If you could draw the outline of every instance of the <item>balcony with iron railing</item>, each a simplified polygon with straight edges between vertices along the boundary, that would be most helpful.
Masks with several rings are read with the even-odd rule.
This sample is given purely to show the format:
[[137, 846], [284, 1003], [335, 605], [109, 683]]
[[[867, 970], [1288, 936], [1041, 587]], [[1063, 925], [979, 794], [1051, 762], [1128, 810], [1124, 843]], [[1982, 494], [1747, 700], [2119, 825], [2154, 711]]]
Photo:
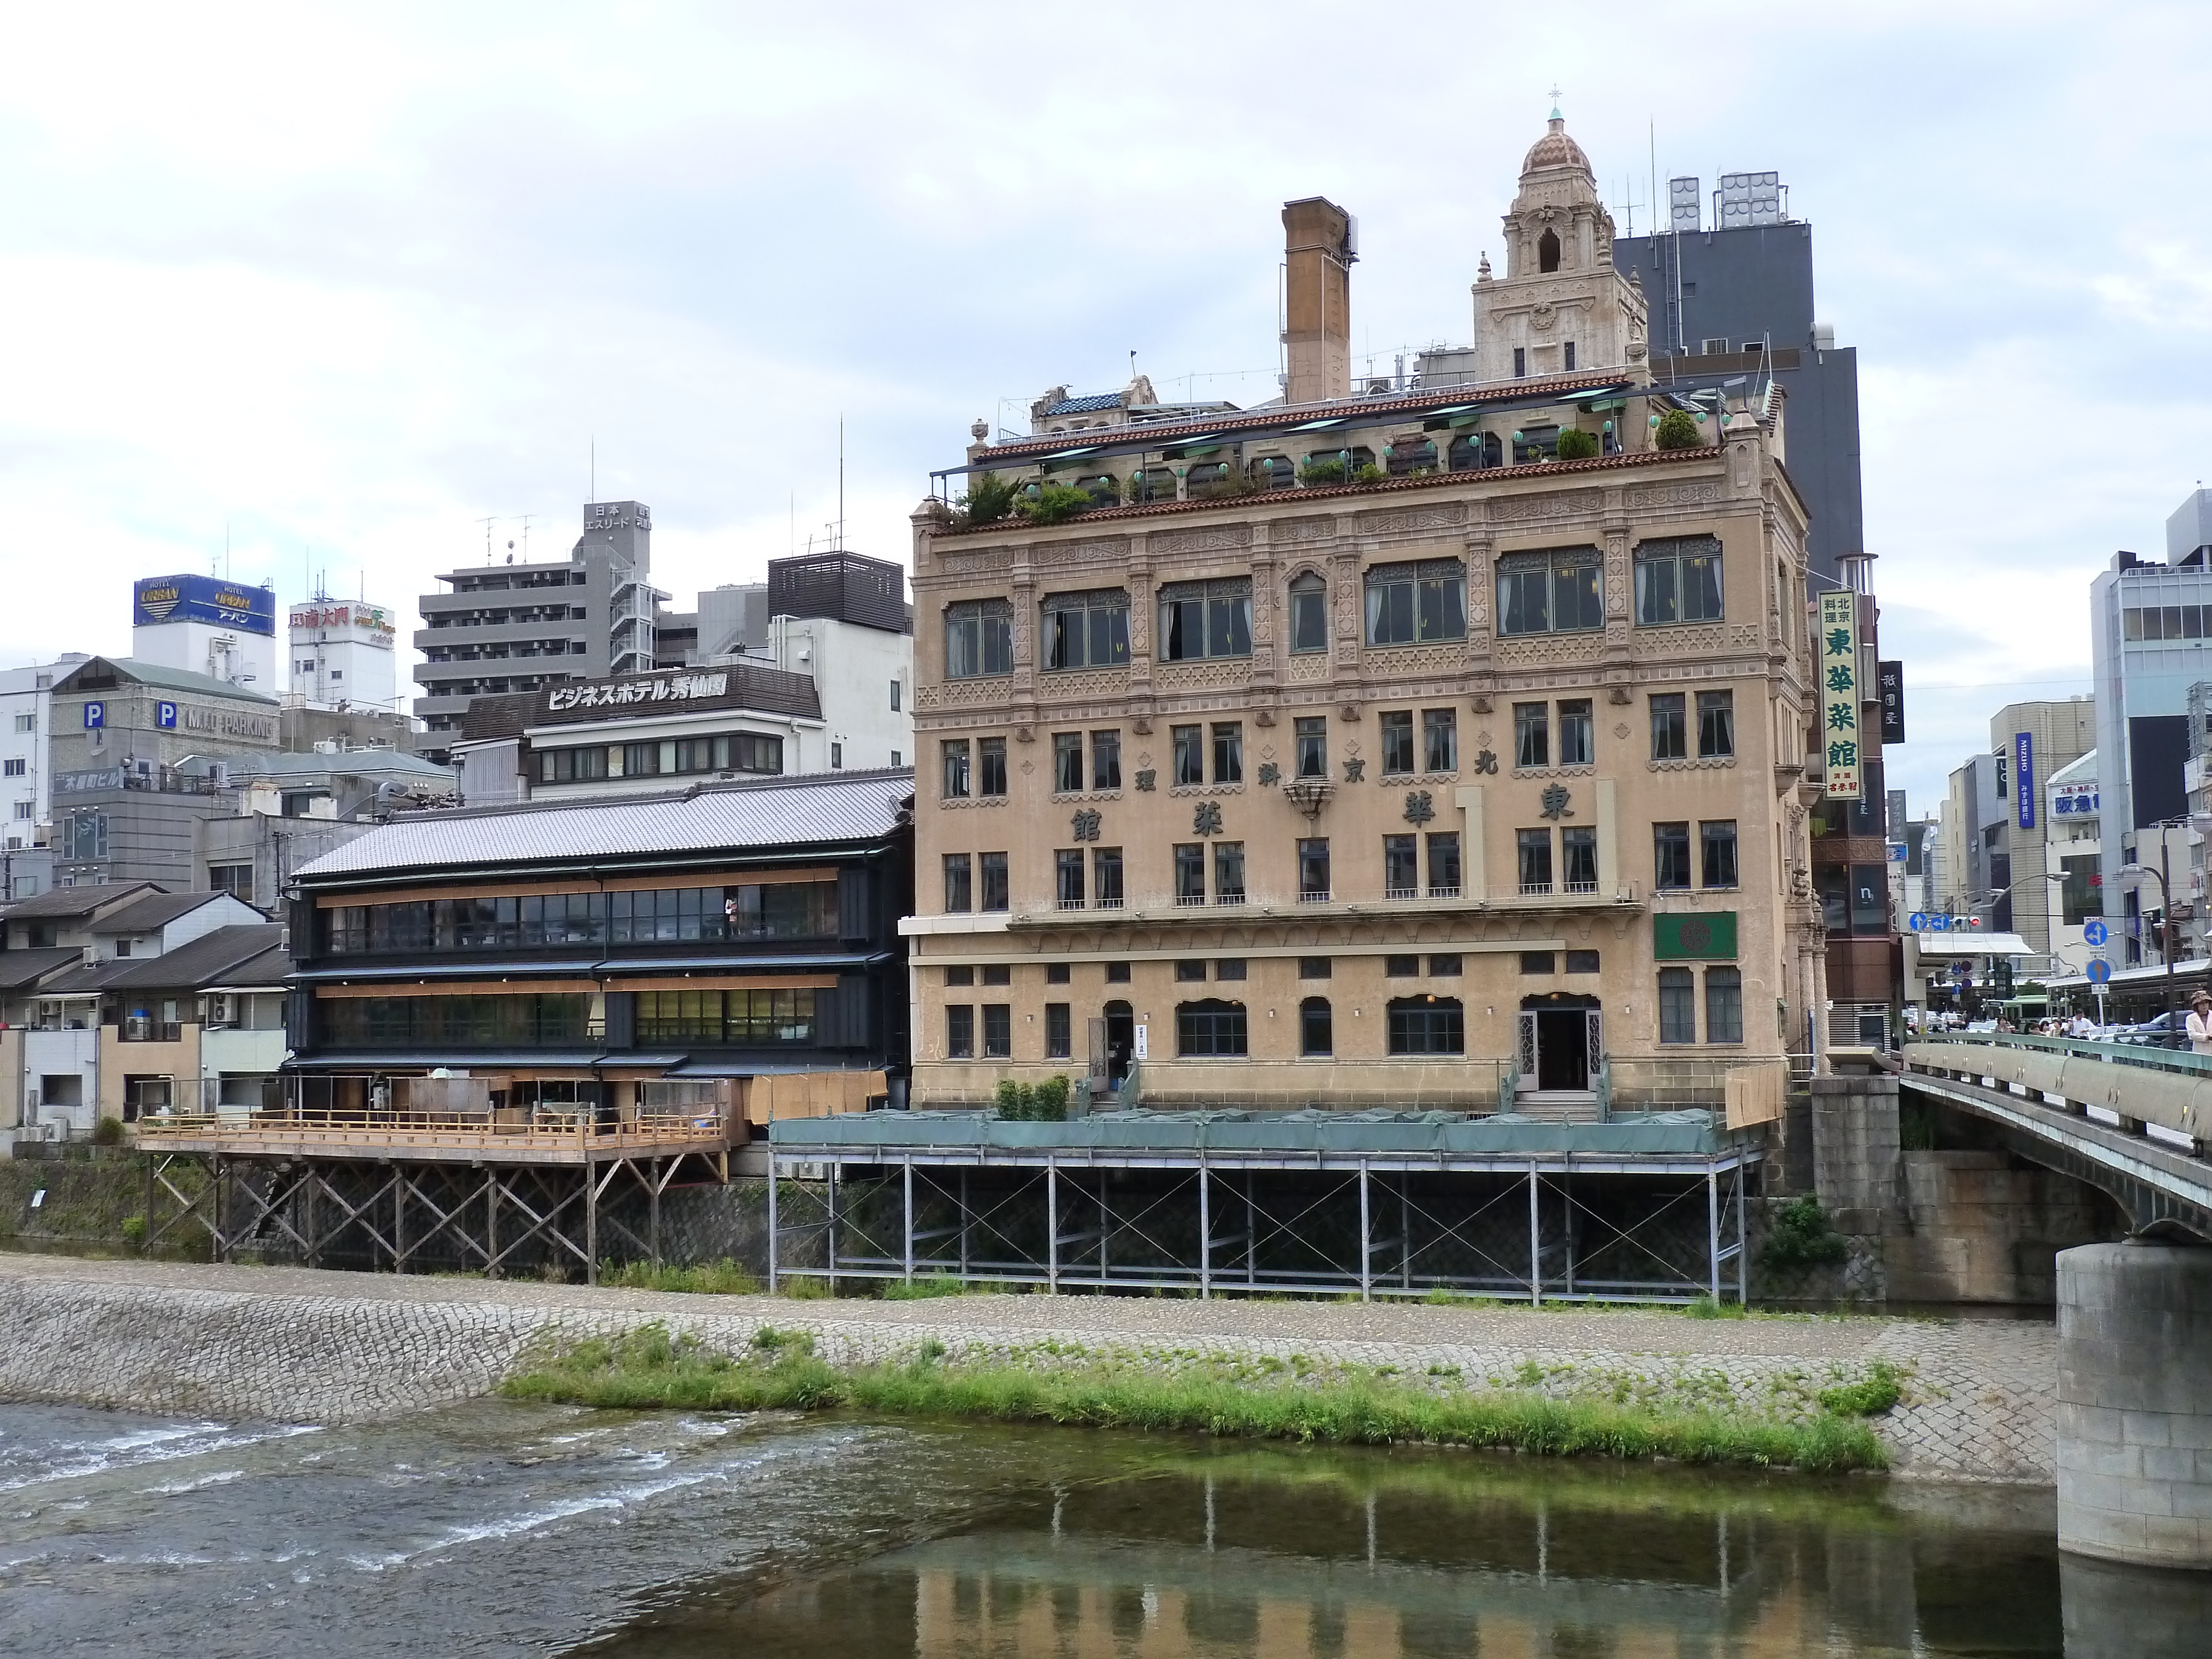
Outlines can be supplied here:
[[1068, 896], [1013, 904], [1007, 915], [1011, 929], [1065, 925], [1080, 915], [1136, 922], [1197, 921], [1225, 908], [1262, 918], [1278, 912], [1309, 915], [1316, 912], [1350, 915], [1419, 906], [1437, 914], [1526, 913], [1647, 908], [1642, 896], [1627, 885], [1613, 893], [1601, 892], [1595, 882], [1525, 884], [1491, 896], [1470, 896], [1462, 886], [1422, 888], [1378, 885], [1362, 894], [1334, 888], [1279, 893], [1247, 888], [1212, 895], [1170, 890], [1132, 892], [1110, 900]]

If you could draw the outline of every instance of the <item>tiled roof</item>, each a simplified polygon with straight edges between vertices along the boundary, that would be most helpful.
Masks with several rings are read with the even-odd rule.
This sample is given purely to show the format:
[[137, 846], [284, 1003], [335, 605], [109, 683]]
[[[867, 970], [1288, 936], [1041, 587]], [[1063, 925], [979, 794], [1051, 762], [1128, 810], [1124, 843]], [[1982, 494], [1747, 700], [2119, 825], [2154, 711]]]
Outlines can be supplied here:
[[871, 842], [891, 832], [906, 815], [915, 786], [912, 769], [892, 769], [703, 785], [678, 793], [404, 815], [301, 868], [296, 874], [308, 884], [359, 875], [440, 872], [526, 864], [580, 862], [655, 854], [738, 854], [749, 849], [837, 846]]
[[75, 946], [60, 946], [0, 951], [0, 991], [21, 991], [57, 969], [82, 963], [82, 948]]
[[214, 678], [132, 658], [96, 656], [73, 667], [69, 674], [57, 680], [52, 691], [58, 696], [76, 692], [81, 689], [72, 683], [87, 673], [103, 666], [114, 671], [119, 678], [157, 689], [191, 692], [277, 707], [279, 700]]
[[[1391, 477], [1370, 483], [1310, 486], [1242, 495], [1091, 509], [1062, 524], [1085, 524], [1202, 511], [1253, 507], [1263, 503], [1296, 506], [1322, 500], [1386, 495], [1436, 487], [1462, 486], [1477, 480], [1537, 478], [1593, 471], [1628, 469], [1712, 459], [1720, 453], [1717, 445], [1680, 450], [1652, 450], [1576, 460], [1539, 463], [1465, 472]], [[934, 538], [1033, 529], [1024, 519], [1010, 518], [979, 526], [933, 531]]]
[[[285, 929], [279, 924], [232, 926], [220, 928], [156, 957], [128, 959], [124, 969], [108, 977], [107, 987], [120, 989], [193, 989], [228, 982], [246, 982], [233, 979], [239, 969], [273, 953], [283, 943]], [[279, 984], [289, 969], [289, 962], [266, 982]]]
[[166, 890], [152, 882], [131, 882], [93, 884], [57, 888], [8, 906], [4, 914], [7, 921], [67, 920], [84, 916], [141, 892], [160, 894]]
[[211, 890], [194, 892], [149, 893], [94, 924], [92, 932], [101, 934], [120, 934], [143, 932], [164, 927], [171, 921], [225, 896]]
[[1095, 412], [1121, 407], [1123, 393], [1111, 393], [1078, 397], [1063, 399], [1043, 411], [1044, 417]]
[[337, 753], [253, 751], [196, 761], [189, 769], [204, 775], [218, 760], [226, 766], [232, 787], [257, 781], [280, 781], [338, 776], [391, 777], [450, 788], [453, 781], [452, 769], [397, 748], [346, 749]]

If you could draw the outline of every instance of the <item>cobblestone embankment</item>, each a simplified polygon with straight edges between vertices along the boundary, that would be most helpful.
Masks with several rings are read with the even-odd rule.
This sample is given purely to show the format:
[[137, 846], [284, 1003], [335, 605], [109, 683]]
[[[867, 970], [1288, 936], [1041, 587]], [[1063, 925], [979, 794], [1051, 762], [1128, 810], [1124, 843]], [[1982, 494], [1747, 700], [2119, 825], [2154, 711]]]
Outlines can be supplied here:
[[623, 1333], [653, 1320], [728, 1352], [743, 1351], [763, 1324], [811, 1335], [823, 1357], [840, 1365], [902, 1358], [933, 1342], [951, 1359], [1085, 1358], [1164, 1368], [1226, 1362], [1297, 1374], [1386, 1368], [1397, 1375], [1758, 1410], [1887, 1359], [1906, 1374], [1905, 1400], [1876, 1425], [1902, 1476], [2051, 1483], [2054, 1464], [2055, 1333], [2039, 1322], [1796, 1317], [1703, 1321], [1668, 1313], [1557, 1312], [1405, 1305], [998, 1296], [887, 1304], [696, 1296], [537, 1284], [0, 1255], [0, 1399], [63, 1401], [173, 1414], [337, 1422], [388, 1416], [486, 1394], [534, 1344]]

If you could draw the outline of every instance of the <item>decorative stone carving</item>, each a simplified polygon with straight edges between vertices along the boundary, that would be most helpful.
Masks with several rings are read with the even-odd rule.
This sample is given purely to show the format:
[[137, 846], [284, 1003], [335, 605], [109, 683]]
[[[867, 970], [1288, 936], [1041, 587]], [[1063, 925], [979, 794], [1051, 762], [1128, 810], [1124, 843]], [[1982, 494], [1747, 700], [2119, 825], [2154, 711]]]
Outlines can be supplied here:
[[1249, 526], [1237, 524], [1154, 533], [1147, 538], [1148, 550], [1154, 555], [1171, 556], [1241, 549], [1250, 545]]
[[1316, 516], [1272, 521], [1267, 526], [1269, 540], [1273, 543], [1299, 543], [1328, 539], [1335, 535], [1335, 523], [1332, 517]]
[[1493, 522], [1516, 522], [1593, 515], [1602, 510], [1603, 492], [1593, 489], [1534, 493], [1502, 498], [1490, 502], [1489, 515]]
[[1717, 502], [1723, 498], [1721, 485], [1711, 481], [1693, 482], [1635, 487], [1627, 491], [1627, 504], [1631, 509], [1698, 505]]
[[1370, 534], [1453, 527], [1465, 523], [1466, 509], [1462, 502], [1446, 502], [1364, 514], [1358, 520], [1359, 533]]

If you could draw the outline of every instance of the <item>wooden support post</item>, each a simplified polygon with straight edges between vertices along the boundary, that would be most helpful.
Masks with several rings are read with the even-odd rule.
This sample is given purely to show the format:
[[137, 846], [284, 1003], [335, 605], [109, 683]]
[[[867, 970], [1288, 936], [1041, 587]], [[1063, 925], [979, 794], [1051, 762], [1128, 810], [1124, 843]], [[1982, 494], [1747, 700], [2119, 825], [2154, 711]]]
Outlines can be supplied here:
[[587, 1285], [596, 1285], [598, 1271], [598, 1194], [595, 1162], [587, 1156], [585, 1165], [586, 1229], [586, 1264]]
[[1529, 1237], [1529, 1284], [1532, 1305], [1540, 1305], [1541, 1296], [1540, 1255], [1540, 1219], [1539, 1174], [1537, 1166], [1532, 1162], [1528, 1177]]
[[1254, 1192], [1254, 1172], [1248, 1168], [1244, 1184], [1245, 1208], [1246, 1276], [1249, 1291], [1256, 1288], [1256, 1207]]
[[392, 1173], [393, 1228], [392, 1243], [395, 1274], [405, 1272], [404, 1200], [406, 1181], [397, 1164], [388, 1166]]
[[1412, 1288], [1410, 1267], [1412, 1252], [1411, 1239], [1410, 1170], [1401, 1170], [1400, 1173], [1401, 1230], [1399, 1243], [1401, 1255], [1401, 1289], [1409, 1291]]
[[959, 1258], [961, 1276], [964, 1281], [969, 1271], [970, 1262], [969, 1228], [970, 1224], [969, 1170], [964, 1167], [960, 1170], [958, 1176], [959, 1236]]
[[1739, 1161], [1735, 1174], [1735, 1194], [1737, 1259], [1736, 1262], [1739, 1307], [1747, 1308], [1747, 1168]]
[[499, 1259], [498, 1242], [497, 1210], [500, 1181], [497, 1170], [494, 1168], [487, 1171], [486, 1196], [486, 1277], [491, 1277], [495, 1271], [495, 1265]]
[[827, 1165], [827, 1212], [825, 1227], [825, 1265], [830, 1279], [831, 1291], [835, 1293], [836, 1265], [839, 1174], [842, 1165], [834, 1160]]
[[153, 1214], [155, 1189], [155, 1154], [149, 1152], [141, 1154], [143, 1165], [143, 1197], [142, 1212], [142, 1236], [141, 1254], [150, 1253], [152, 1239], [156, 1231]]
[[1108, 1190], [1108, 1172], [1102, 1169], [1098, 1175], [1097, 1202], [1099, 1217], [1097, 1257], [1099, 1279], [1103, 1283], [1108, 1277], [1109, 1256], [1109, 1236], [1110, 1232], [1110, 1213]]
[[1359, 1254], [1358, 1273], [1360, 1298], [1363, 1304], [1370, 1300], [1371, 1279], [1371, 1244], [1370, 1194], [1370, 1174], [1367, 1164], [1364, 1160], [1358, 1166], [1357, 1184], [1359, 1217]]
[[660, 1223], [661, 1219], [662, 1160], [655, 1159], [648, 1163], [649, 1208], [648, 1245], [651, 1259], [657, 1268], [663, 1265]]

